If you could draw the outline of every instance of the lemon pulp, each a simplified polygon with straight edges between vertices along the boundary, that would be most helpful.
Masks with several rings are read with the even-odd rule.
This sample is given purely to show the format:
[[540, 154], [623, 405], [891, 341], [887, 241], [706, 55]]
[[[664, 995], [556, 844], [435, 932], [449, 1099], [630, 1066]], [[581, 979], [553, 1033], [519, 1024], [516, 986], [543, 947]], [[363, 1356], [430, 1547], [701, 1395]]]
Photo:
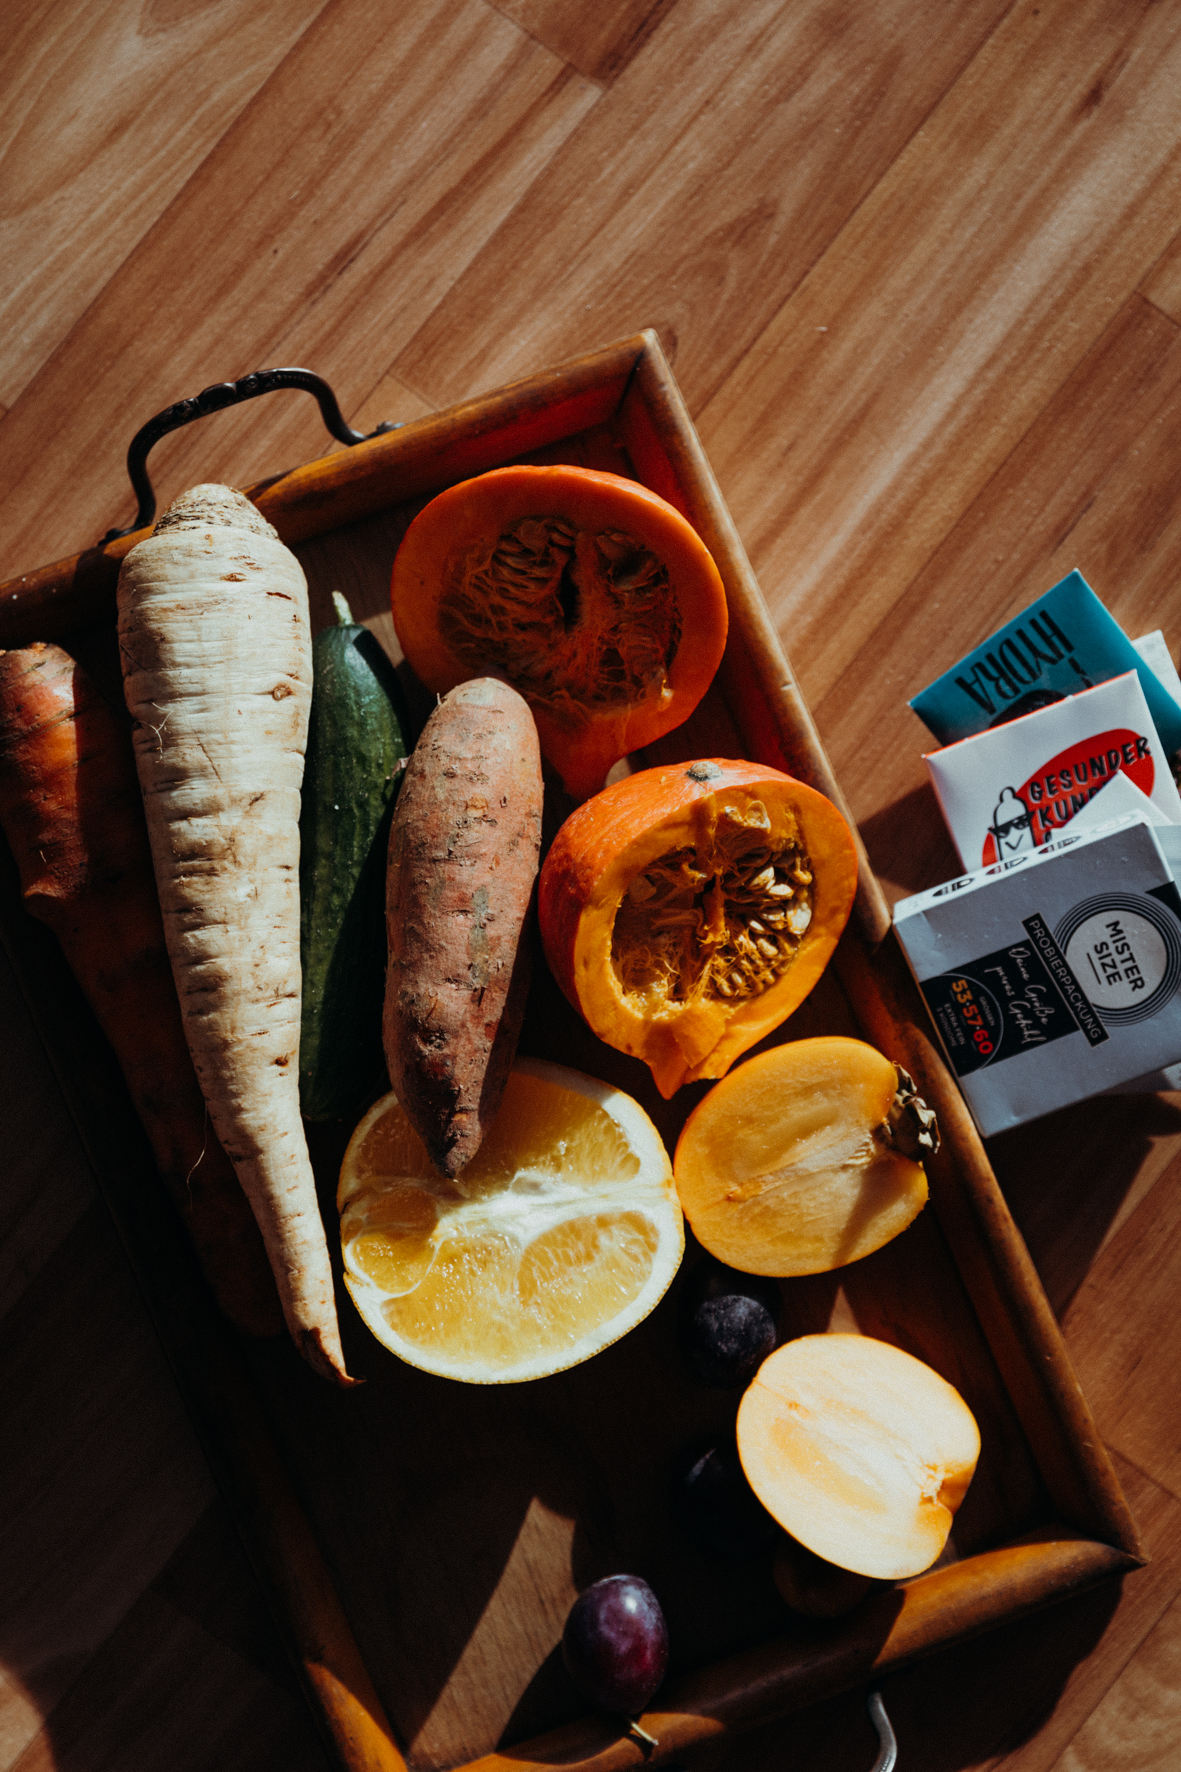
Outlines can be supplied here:
[[670, 1283], [683, 1253], [683, 1228], [667, 1153], [647, 1114], [626, 1094], [564, 1067], [521, 1059], [511, 1075], [500, 1112], [476, 1157], [454, 1181], [436, 1171], [392, 1094], [376, 1104], [358, 1128], [346, 1154], [338, 1193], [346, 1283], [366, 1324], [382, 1343], [410, 1363], [439, 1374], [472, 1382], [506, 1382], [539, 1377], [579, 1363], [618, 1338], [648, 1314]]

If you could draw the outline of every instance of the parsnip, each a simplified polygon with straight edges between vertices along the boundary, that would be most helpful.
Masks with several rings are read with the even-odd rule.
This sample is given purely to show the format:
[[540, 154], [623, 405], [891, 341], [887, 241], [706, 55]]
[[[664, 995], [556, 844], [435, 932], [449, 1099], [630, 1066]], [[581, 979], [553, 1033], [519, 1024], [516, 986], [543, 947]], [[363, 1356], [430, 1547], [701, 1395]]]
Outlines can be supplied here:
[[167, 942], [190, 1050], [215, 1129], [238, 1174], [263, 1234], [291, 1335], [310, 1364], [347, 1383], [336, 1318], [332, 1276], [299, 1107], [298, 1068], [301, 1008], [298, 819], [312, 680], [311, 641], [305, 580], [298, 563], [253, 506], [230, 488], [206, 484], [181, 495], [124, 562], [119, 579], [119, 634], [126, 700], [136, 724], [134, 741]]

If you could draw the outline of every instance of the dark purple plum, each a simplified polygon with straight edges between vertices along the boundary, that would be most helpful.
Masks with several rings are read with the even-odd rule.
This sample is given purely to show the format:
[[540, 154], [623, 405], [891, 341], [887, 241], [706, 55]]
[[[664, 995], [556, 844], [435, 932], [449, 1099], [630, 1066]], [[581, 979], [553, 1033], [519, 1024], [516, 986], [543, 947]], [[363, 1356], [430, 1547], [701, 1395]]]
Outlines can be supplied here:
[[674, 1515], [685, 1536], [703, 1555], [732, 1564], [768, 1555], [782, 1536], [780, 1528], [755, 1495], [743, 1471], [735, 1444], [723, 1442], [690, 1448], [678, 1462], [673, 1478], [672, 1501]]
[[683, 1300], [682, 1341], [687, 1356], [701, 1381], [713, 1387], [727, 1389], [745, 1388], [766, 1357], [775, 1349], [779, 1340], [780, 1294], [775, 1280], [743, 1274], [708, 1256], [691, 1275]]
[[668, 1637], [663, 1612], [651, 1587], [638, 1576], [619, 1574], [602, 1579], [585, 1590], [572, 1607], [563, 1632], [562, 1647], [566, 1668], [583, 1693], [595, 1704], [617, 1716], [634, 1717], [641, 1713], [662, 1681], [668, 1661]]

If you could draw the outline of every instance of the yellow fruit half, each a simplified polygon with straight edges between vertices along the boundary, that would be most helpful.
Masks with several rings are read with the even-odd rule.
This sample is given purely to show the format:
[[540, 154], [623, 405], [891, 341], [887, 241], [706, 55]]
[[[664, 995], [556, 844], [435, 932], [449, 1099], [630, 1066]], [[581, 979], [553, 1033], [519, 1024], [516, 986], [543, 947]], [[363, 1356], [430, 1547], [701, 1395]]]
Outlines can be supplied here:
[[825, 1272], [867, 1256], [907, 1228], [927, 1202], [928, 1188], [921, 1158], [939, 1147], [935, 1116], [917, 1096], [908, 1075], [866, 1042], [830, 1036], [788, 1043], [753, 1057], [720, 1081], [692, 1112], [678, 1142], [674, 1166], [678, 1195], [692, 1229], [705, 1248], [723, 1262], [748, 1273], [785, 1277]]
[[638, 1324], [659, 1301], [677, 1270], [684, 1248], [683, 1222], [663, 1141], [643, 1109], [628, 1095], [579, 1072], [539, 1061], [517, 1060], [499, 1112], [477, 1155], [453, 1181], [434, 1168], [393, 1093], [378, 1101], [358, 1127], [345, 1154], [338, 1193], [346, 1284], [364, 1322], [383, 1345], [408, 1363], [432, 1373], [471, 1383], [515, 1382], [546, 1376], [585, 1361]]
[[924, 1571], [940, 1556], [981, 1454], [976, 1419], [957, 1391], [928, 1365], [892, 1345], [856, 1334], [815, 1334], [786, 1343], [767, 1358], [740, 1402], [736, 1427], [738, 1451], [745, 1474], [759, 1500], [792, 1537], [825, 1561], [872, 1579], [904, 1579]]

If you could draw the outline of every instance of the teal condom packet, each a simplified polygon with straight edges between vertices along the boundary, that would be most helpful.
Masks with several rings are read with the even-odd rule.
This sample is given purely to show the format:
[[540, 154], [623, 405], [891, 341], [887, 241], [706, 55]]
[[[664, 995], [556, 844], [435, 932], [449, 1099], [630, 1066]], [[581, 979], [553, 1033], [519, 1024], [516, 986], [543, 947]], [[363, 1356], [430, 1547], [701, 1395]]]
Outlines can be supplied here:
[[1181, 749], [1181, 708], [1082, 576], [1076, 569], [909, 702], [940, 744], [950, 744], [1032, 712], [1129, 671], [1137, 673], [1164, 751], [1169, 757]]

